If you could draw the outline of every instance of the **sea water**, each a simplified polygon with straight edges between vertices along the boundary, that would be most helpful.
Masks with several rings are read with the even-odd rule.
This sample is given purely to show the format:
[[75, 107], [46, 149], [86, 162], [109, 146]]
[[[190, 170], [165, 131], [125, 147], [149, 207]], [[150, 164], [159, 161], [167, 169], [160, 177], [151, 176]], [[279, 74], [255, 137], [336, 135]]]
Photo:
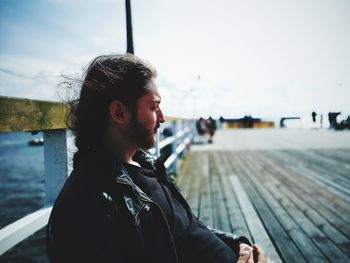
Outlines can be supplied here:
[[[40, 132], [34, 135], [29, 132], [13, 132], [9, 133], [0, 133], [0, 229], [26, 215], [39, 209], [44, 205], [45, 195], [44, 160], [44, 153], [43, 146], [29, 146], [28, 142], [33, 139], [38, 138], [43, 138], [43, 134]], [[45, 230], [41, 231], [8, 251], [0, 257], [0, 262], [47, 262], [45, 243]]]
[[11, 133], [0, 133], [0, 229], [7, 225], [31, 212], [36, 210], [43, 206], [44, 202], [44, 194], [45, 190], [44, 183], [44, 152], [42, 146], [29, 146], [28, 142], [35, 138], [43, 138], [42, 132], [35, 135], [25, 132], [15, 132]]

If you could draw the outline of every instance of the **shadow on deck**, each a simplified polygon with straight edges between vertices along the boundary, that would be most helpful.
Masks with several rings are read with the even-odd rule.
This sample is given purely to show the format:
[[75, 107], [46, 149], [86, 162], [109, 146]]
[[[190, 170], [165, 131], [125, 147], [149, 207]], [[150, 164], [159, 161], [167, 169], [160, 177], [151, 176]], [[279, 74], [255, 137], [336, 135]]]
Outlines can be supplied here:
[[261, 244], [277, 262], [349, 262], [350, 250], [350, 149], [284, 150], [257, 150], [223, 151], [207, 150], [203, 147], [191, 152], [182, 166], [177, 182], [183, 194], [187, 199], [194, 212], [205, 223], [219, 229], [232, 232], [238, 235], [245, 235], [255, 242]]

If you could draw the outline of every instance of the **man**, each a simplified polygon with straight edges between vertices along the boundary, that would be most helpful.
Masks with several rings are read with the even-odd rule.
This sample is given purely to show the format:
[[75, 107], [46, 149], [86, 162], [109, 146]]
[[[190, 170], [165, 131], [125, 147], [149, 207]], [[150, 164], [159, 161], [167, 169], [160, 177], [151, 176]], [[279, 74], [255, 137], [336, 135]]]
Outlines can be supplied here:
[[193, 215], [189, 206], [167, 175], [162, 160], [156, 160], [145, 151], [156, 143], [156, 134], [160, 124], [164, 122], [164, 117], [160, 108], [161, 98], [155, 82], [156, 72], [151, 65], [135, 56], [129, 54], [121, 56], [117, 55], [101, 56], [92, 61], [85, 73], [85, 78], [82, 84], [79, 100], [72, 101], [71, 110], [70, 125], [75, 133], [77, 151], [74, 156], [72, 173], [65, 184], [53, 208], [47, 229], [47, 239], [49, 259], [53, 262], [194, 262], [243, 262], [252, 262], [253, 249], [260, 257], [260, 262], [266, 262], [264, 252], [256, 246], [251, 248], [247, 239], [243, 237], [234, 239], [230, 234], [208, 229]]
[[210, 137], [208, 141], [209, 143], [213, 143], [213, 138], [215, 134], [216, 128], [217, 130], [216, 120], [214, 120], [211, 116], [208, 118], [207, 125]]

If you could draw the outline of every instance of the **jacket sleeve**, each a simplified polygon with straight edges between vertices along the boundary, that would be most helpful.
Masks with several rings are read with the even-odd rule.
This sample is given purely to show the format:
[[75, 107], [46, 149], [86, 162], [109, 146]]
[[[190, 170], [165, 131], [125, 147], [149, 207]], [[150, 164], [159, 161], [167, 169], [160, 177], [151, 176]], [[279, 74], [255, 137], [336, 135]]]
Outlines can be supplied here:
[[218, 237], [227, 245], [228, 245], [237, 256], [239, 255], [239, 246], [242, 242], [251, 246], [251, 243], [246, 237], [242, 236], [235, 237], [232, 233], [225, 232], [215, 229], [211, 228], [207, 226], [209, 230], [215, 234]]
[[70, 200], [66, 202], [56, 204], [51, 215], [47, 230], [47, 245], [50, 262], [115, 262], [122, 263], [127, 262], [121, 235], [118, 231], [115, 220], [115, 215], [110, 214], [117, 212], [116, 207], [110, 207], [113, 203], [108, 200], [108, 196], [84, 196], [84, 200]]

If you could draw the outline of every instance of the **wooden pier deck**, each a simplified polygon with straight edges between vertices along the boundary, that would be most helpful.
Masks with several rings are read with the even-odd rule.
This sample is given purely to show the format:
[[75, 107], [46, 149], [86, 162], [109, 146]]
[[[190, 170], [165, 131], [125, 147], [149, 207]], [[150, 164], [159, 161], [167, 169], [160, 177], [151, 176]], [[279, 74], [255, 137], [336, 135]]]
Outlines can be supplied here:
[[204, 223], [219, 229], [232, 232], [238, 235], [244, 235], [264, 247], [276, 262], [350, 262], [350, 136], [350, 132], [338, 133], [330, 131], [293, 130], [231, 131], [223, 130], [217, 134], [214, 145], [203, 145], [195, 146], [181, 167], [181, 173], [177, 179], [178, 185], [195, 213]]

